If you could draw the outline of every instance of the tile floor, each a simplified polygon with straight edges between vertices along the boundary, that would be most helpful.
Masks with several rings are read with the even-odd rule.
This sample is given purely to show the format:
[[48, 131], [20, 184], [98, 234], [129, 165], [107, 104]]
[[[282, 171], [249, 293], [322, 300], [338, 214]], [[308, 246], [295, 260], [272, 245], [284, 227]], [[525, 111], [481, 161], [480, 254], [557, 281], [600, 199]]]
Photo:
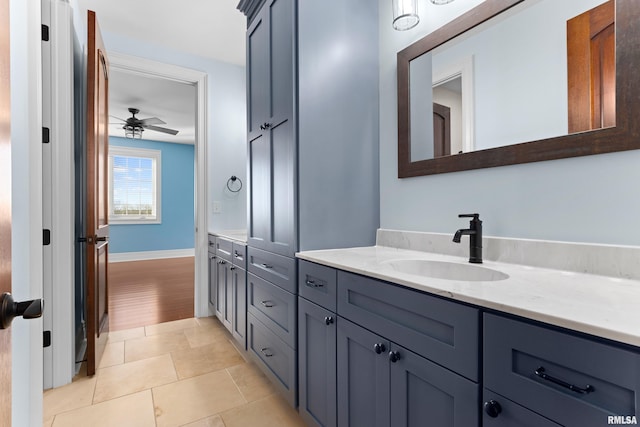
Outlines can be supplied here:
[[193, 318], [111, 333], [108, 344], [95, 377], [78, 376], [71, 384], [44, 392], [44, 427], [125, 427], [163, 427], [167, 426], [204, 427], [272, 427], [305, 426], [297, 412], [288, 405], [259, 370], [251, 363], [246, 361], [231, 343], [231, 336], [215, 318]]

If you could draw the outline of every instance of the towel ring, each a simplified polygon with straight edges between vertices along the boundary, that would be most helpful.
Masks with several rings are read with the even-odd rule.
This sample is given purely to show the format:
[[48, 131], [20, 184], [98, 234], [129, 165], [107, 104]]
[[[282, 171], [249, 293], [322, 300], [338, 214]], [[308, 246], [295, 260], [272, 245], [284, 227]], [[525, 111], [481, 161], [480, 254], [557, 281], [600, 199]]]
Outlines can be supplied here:
[[[226, 187], [227, 185], [228, 190], [234, 193], [235, 193], [239, 192], [242, 188], [243, 185], [241, 179], [234, 175], [232, 175], [227, 182]], [[239, 183], [239, 187], [235, 190], [231, 188], [231, 185], [236, 182], [237, 180]]]

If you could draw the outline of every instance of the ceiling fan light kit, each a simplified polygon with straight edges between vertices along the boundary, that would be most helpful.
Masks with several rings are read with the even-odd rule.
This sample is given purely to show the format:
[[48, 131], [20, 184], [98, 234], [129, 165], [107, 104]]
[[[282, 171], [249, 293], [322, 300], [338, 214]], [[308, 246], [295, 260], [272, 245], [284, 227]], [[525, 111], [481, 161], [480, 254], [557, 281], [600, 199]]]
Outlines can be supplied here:
[[141, 139], [143, 131], [147, 129], [168, 134], [175, 135], [179, 134], [177, 130], [155, 126], [157, 124], [166, 124], [165, 122], [156, 117], [153, 117], [145, 119], [140, 119], [136, 117], [140, 110], [136, 108], [128, 108], [128, 110], [132, 115], [131, 117], [125, 120], [112, 116], [123, 122], [122, 130], [124, 129], [126, 138], [135, 139]]

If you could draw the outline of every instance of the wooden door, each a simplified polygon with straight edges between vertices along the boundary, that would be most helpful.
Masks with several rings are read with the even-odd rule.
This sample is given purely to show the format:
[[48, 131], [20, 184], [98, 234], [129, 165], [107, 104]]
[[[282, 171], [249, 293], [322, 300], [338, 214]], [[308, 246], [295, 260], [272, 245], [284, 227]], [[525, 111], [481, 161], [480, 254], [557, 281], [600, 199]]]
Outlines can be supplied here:
[[569, 116], [569, 133], [615, 126], [615, 9], [614, 0], [609, 1], [567, 21], [567, 48]]
[[87, 78], [87, 135], [86, 139], [87, 149], [87, 207], [86, 212], [87, 260], [86, 264], [87, 304], [87, 375], [94, 375], [106, 343], [109, 327], [108, 306], [108, 285], [107, 281], [109, 224], [108, 223], [108, 173], [107, 169], [108, 153], [108, 60], [94, 11], [88, 11]]
[[434, 157], [440, 157], [451, 154], [451, 128], [450, 109], [449, 107], [433, 102], [433, 117], [434, 139]]
[[[0, 0], [0, 294], [11, 291], [11, 154], [10, 121], [11, 117], [10, 106], [10, 83], [9, 79], [10, 69], [9, 44], [9, 0]], [[11, 334], [10, 329], [0, 329], [0, 426], [11, 426]]]

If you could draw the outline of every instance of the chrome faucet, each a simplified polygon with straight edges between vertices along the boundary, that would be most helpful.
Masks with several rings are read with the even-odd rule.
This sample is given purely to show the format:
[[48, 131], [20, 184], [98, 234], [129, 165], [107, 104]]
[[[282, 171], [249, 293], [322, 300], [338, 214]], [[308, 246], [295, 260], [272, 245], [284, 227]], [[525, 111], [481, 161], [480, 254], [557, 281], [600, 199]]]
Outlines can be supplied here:
[[453, 242], [460, 243], [462, 235], [469, 235], [470, 251], [469, 263], [482, 263], [482, 222], [479, 218], [479, 214], [475, 213], [473, 214], [458, 214], [459, 218], [464, 218], [466, 217], [471, 218], [469, 229], [460, 229], [456, 231], [453, 238]]

